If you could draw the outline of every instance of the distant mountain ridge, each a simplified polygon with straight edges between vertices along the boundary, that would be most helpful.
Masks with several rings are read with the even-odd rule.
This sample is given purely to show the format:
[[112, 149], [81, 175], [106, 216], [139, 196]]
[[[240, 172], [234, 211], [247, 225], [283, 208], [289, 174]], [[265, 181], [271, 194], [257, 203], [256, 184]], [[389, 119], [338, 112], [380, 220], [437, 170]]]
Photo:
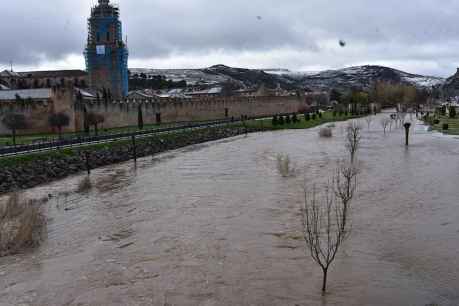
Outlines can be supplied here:
[[328, 70], [316, 72], [297, 72], [286, 69], [279, 68], [271, 69], [254, 69], [236, 68], [223, 65], [217, 65], [202, 69], [130, 69], [131, 75], [143, 73], [147, 75], [165, 75], [167, 79], [178, 80], [186, 80], [189, 85], [209, 85], [225, 83], [230, 83], [240, 88], [251, 88], [259, 86], [263, 84], [271, 89], [279, 86], [284, 89], [293, 90], [298, 89], [321, 90], [330, 90], [334, 88], [342, 91], [346, 91], [356, 88], [367, 90], [371, 88], [376, 82], [380, 81], [410, 85], [413, 85], [419, 88], [432, 89], [430, 88], [441, 86], [445, 83], [446, 79], [438, 77], [413, 74], [388, 67], [372, 65], [359, 66], [333, 70]]
[[[430, 88], [441, 85], [445, 82], [444, 78], [414, 74], [409, 73], [388, 67], [371, 65], [358, 66], [334, 70], [327, 70], [319, 72], [307, 72], [302, 75], [298, 72], [286, 73], [279, 73], [284, 76], [289, 75], [294, 78], [300, 80], [305, 87], [313, 89], [319, 89], [327, 90], [331, 88], [335, 88], [341, 90], [346, 90], [354, 88], [370, 89], [373, 84], [379, 81], [397, 83], [409, 85], [413, 85], [420, 88]], [[278, 71], [267, 70], [269, 72], [278, 75]]]

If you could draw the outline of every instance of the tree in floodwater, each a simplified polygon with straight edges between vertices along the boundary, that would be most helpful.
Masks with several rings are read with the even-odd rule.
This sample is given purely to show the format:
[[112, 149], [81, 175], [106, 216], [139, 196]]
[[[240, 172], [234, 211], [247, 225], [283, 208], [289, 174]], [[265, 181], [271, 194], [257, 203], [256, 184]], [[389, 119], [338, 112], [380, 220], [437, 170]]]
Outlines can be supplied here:
[[355, 121], [351, 121], [348, 125], [346, 129], [346, 135], [345, 146], [347, 150], [350, 154], [350, 159], [351, 163], [354, 163], [356, 154], [359, 148], [360, 148], [361, 136], [361, 126]]
[[387, 128], [391, 123], [391, 119], [386, 117], [384, 118], [382, 118], [380, 123], [383, 128], [384, 132], [385, 135], [386, 133]]
[[311, 191], [305, 189], [305, 200], [303, 212], [304, 239], [308, 250], [312, 258], [321, 268], [323, 273], [322, 290], [323, 296], [326, 293], [328, 272], [330, 267], [334, 261], [341, 246], [349, 234], [348, 226], [350, 222], [343, 223], [343, 219], [347, 219], [344, 215], [346, 212], [333, 191], [333, 187], [329, 182], [325, 188], [322, 195], [318, 195], [316, 187], [314, 185]]
[[368, 126], [369, 131], [370, 130], [371, 124], [373, 121], [373, 117], [374, 116], [370, 115], [366, 117], [365, 120]]
[[342, 228], [340, 229], [345, 232], [348, 221], [347, 217], [350, 211], [351, 202], [354, 196], [357, 189], [357, 177], [359, 173], [358, 167], [354, 164], [350, 164], [344, 161], [339, 161], [335, 176], [333, 179], [333, 186], [335, 195], [337, 199], [341, 201], [343, 212], [342, 216], [343, 218], [341, 224]]

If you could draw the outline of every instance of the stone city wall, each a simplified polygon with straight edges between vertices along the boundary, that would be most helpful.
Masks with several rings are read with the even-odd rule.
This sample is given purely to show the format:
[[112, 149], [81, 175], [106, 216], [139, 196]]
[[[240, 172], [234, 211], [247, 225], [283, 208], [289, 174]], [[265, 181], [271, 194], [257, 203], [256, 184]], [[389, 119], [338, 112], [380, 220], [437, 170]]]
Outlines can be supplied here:
[[[110, 128], [124, 126], [136, 126], [138, 121], [139, 106], [142, 110], [144, 124], [153, 124], [158, 123], [158, 118], [163, 123], [174, 122], [211, 120], [245, 116], [254, 116], [269, 115], [281, 113], [294, 113], [305, 107], [305, 103], [302, 98], [295, 96], [268, 96], [266, 97], [239, 97], [217, 98], [175, 99], [163, 99], [145, 100], [115, 101], [111, 103], [97, 102], [90, 103], [85, 101], [86, 111], [100, 114], [104, 116], [105, 120], [102, 128]], [[76, 124], [75, 129], [79, 130], [83, 129], [83, 114], [82, 107], [78, 107]]]
[[27, 99], [19, 101], [0, 101], [0, 135], [12, 133], [1, 123], [1, 119], [10, 112], [25, 114], [28, 129], [18, 130], [18, 134], [46, 133], [55, 132], [48, 124], [48, 118], [52, 113], [65, 112], [70, 118], [70, 124], [62, 130], [66, 132], [84, 130], [84, 110], [102, 115], [105, 121], [100, 127], [107, 128], [130, 126], [137, 126], [139, 109], [141, 107], [144, 124], [156, 124], [159, 120], [163, 123], [190, 121], [201, 121], [246, 116], [257, 116], [297, 112], [306, 106], [303, 98], [295, 96], [238, 97], [217, 98], [213, 97], [187, 99], [161, 98], [145, 100], [128, 100], [108, 102], [100, 101], [87, 101], [76, 103], [72, 91], [65, 88], [58, 88], [53, 90], [50, 99], [33, 100]]
[[2, 122], [3, 118], [10, 113], [19, 113], [24, 115], [27, 123], [27, 129], [22, 129], [17, 131], [17, 134], [50, 133], [55, 131], [49, 126], [48, 120], [51, 113], [65, 112], [70, 118], [70, 123], [68, 127], [63, 128], [63, 132], [70, 131], [74, 131], [76, 126], [75, 119], [75, 115], [73, 99], [73, 92], [65, 88], [56, 88], [54, 89], [50, 89], [51, 93], [50, 97], [46, 99], [31, 99], [27, 98], [19, 100], [4, 101], [0, 101], [0, 135], [10, 134], [11, 132]]

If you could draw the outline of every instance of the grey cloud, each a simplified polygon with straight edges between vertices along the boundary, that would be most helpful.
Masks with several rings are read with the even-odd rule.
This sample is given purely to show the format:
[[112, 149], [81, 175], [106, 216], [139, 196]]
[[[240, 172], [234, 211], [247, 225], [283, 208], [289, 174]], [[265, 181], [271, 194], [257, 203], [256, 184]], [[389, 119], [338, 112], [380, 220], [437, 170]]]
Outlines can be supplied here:
[[[458, 1], [445, 0], [440, 3], [434, 0], [401, 1], [397, 0], [376, 1], [358, 0], [290, 0], [286, 1], [266, 0], [236, 0], [226, 1], [204, 0], [120, 0], [124, 34], [128, 36], [131, 58], [137, 62], [143, 59], [168, 59], [175, 54], [203, 59], [206, 55], [217, 51], [234, 57], [235, 61], [243, 58], [245, 53], [259, 54], [266, 66], [274, 67], [287, 66], [293, 69], [316, 66], [335, 67], [360, 63], [381, 63], [396, 64], [413, 72], [447, 75], [455, 70], [454, 66], [459, 63], [456, 50], [459, 45], [459, 29], [456, 24], [456, 13], [459, 8]], [[58, 0], [18, 0], [2, 4], [2, 20], [3, 28], [0, 46], [0, 64], [6, 65], [12, 59], [19, 65], [38, 66], [40, 61], [55, 62], [71, 54], [82, 54], [86, 37], [86, 20], [92, 0], [82, 1]], [[344, 39], [348, 43], [346, 48], [339, 48], [338, 39]]]

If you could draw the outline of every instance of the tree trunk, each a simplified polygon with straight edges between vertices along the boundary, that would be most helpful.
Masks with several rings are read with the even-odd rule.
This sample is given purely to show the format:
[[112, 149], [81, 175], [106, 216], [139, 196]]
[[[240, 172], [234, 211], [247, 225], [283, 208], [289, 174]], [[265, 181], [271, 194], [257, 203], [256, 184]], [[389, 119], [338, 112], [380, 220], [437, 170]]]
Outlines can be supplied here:
[[327, 277], [328, 269], [323, 269], [323, 280], [322, 291], [322, 295], [325, 295], [326, 291], [327, 283]]

